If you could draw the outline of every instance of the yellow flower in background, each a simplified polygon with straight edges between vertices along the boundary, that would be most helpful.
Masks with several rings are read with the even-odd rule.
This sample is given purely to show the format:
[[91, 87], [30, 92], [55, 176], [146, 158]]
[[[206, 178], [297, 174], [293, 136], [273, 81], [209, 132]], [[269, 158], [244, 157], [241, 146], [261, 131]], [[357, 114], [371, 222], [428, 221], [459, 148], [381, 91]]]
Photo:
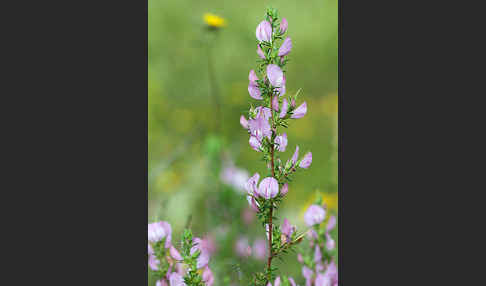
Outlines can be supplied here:
[[331, 211], [336, 211], [338, 208], [338, 194], [337, 192], [331, 193], [323, 193], [319, 191], [317, 191], [312, 195], [310, 196], [303, 206], [303, 208], [301, 212], [302, 217], [303, 215], [307, 210], [310, 205], [314, 204], [319, 195], [320, 196], [321, 196], [323, 202], [326, 206], [326, 210]]
[[216, 28], [225, 27], [226, 25], [226, 20], [223, 18], [213, 14], [209, 13], [205, 13], [204, 16], [204, 20], [207, 25], [211, 27]]

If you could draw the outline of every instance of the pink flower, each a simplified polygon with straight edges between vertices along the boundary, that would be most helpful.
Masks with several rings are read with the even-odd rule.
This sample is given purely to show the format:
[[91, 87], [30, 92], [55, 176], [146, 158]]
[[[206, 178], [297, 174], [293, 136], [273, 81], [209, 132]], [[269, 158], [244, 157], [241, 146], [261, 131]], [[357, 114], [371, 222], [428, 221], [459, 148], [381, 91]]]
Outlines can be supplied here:
[[324, 220], [326, 212], [325, 211], [321, 206], [315, 205], [311, 205], [308, 209], [304, 215], [304, 218], [305, 222], [308, 226], [312, 226], [318, 224], [319, 224]]
[[148, 241], [154, 243], [160, 241], [165, 238], [166, 239], [165, 244], [165, 248], [168, 248], [171, 244], [171, 234], [172, 232], [170, 224], [164, 221], [159, 221], [161, 222], [157, 222], [149, 224], [148, 225]]
[[307, 106], [305, 101], [303, 104], [298, 107], [294, 110], [292, 116], [291, 114], [291, 118], [296, 119], [304, 117], [307, 111]]
[[240, 124], [241, 124], [243, 128], [248, 129], [248, 122], [246, 118], [242, 115], [240, 117]]
[[175, 272], [174, 272], [169, 275], [170, 286], [186, 286], [186, 285], [182, 276], [179, 274]]
[[280, 33], [282, 34], [286, 32], [288, 27], [288, 23], [286, 19], [287, 18], [283, 18], [280, 24]]
[[274, 282], [274, 286], [280, 286], [281, 284], [281, 280], [279, 275], [278, 278], [277, 276]]
[[303, 257], [301, 253], [298, 253], [297, 258], [297, 259], [299, 263], [303, 263], [304, 261], [303, 262]]
[[272, 106], [273, 110], [278, 111], [279, 109], [278, 97], [276, 96], [275, 95], [272, 99]]
[[295, 230], [295, 227], [291, 225], [287, 218], [285, 218], [283, 223], [281, 227], [281, 232], [287, 237], [287, 241], [290, 241], [291, 237]]
[[286, 98], [284, 98], [282, 102], [282, 106], [279, 116], [279, 118], [282, 118], [286, 116], [287, 114], [288, 109], [289, 107], [288, 102]]
[[267, 113], [265, 109], [260, 109], [260, 110], [255, 119], [251, 119], [247, 122], [249, 122], [249, 126], [250, 134], [255, 137], [260, 143], [264, 136], [265, 137], [270, 138], [271, 134], [271, 129], [270, 125], [268, 121]]
[[209, 251], [208, 250], [204, 245], [203, 240], [197, 237], [193, 239], [194, 245], [191, 249], [190, 252], [191, 255], [195, 253], [198, 249], [200, 252], [200, 254], [197, 260], [197, 268], [199, 269], [204, 267], [209, 263], [210, 255]]
[[272, 85], [272, 86], [277, 87], [282, 87], [283, 81], [284, 83], [284, 78], [282, 70], [278, 66], [274, 64], [269, 64], [271, 65], [268, 65], [266, 70], [268, 79]]
[[267, 245], [266, 241], [261, 239], [256, 239], [253, 246], [253, 254], [256, 259], [260, 260], [264, 260], [266, 257], [267, 249]]
[[284, 152], [288, 143], [287, 136], [285, 132], [283, 135], [280, 135], [275, 138], [275, 144], [277, 144], [277, 148], [276, 149], [281, 152]]
[[160, 261], [153, 255], [149, 255], [149, 261], [148, 263], [150, 268], [155, 271], [159, 270]]
[[335, 242], [329, 234], [330, 233], [326, 232], [326, 246], [327, 250], [331, 251], [332, 250], [335, 248]]
[[275, 178], [271, 177], [267, 177], [262, 180], [259, 185], [258, 191], [258, 195], [261, 197], [268, 199], [273, 198], [278, 195], [279, 187], [278, 182]]
[[331, 286], [331, 279], [327, 276], [324, 275], [320, 273], [318, 273], [316, 277], [315, 284], [315, 286]]
[[335, 227], [337, 222], [336, 219], [337, 218], [333, 215], [334, 216], [330, 216], [330, 217], [327, 224], [326, 231], [328, 232], [332, 231]]
[[284, 95], [286, 92], [286, 78], [284, 74], [282, 82], [281, 87], [277, 87], [276, 89], [276, 93], [277, 92], [279, 97]]
[[292, 48], [292, 42], [290, 37], [287, 37], [282, 44], [279, 50], [278, 55], [279, 56], [285, 56], [290, 53], [290, 52]]
[[285, 196], [288, 192], [288, 183], [285, 183], [282, 187], [280, 191], [280, 195], [283, 196]]
[[260, 177], [259, 173], [255, 173], [252, 177], [250, 177], [245, 185], [245, 188], [249, 194], [256, 194], [257, 190], [257, 185]]
[[206, 286], [212, 286], [214, 282], [214, 276], [212, 272], [208, 266], [207, 265], [202, 275], [202, 278], [205, 283]]
[[299, 152], [299, 147], [297, 144], [296, 149], [291, 159], [291, 160], [294, 166], [296, 163], [298, 158]]
[[312, 153], [310, 152], [308, 152], [304, 157], [300, 163], [299, 166], [301, 168], [307, 169], [311, 164], [312, 162]]
[[252, 251], [251, 247], [249, 246], [248, 239], [245, 237], [241, 237], [236, 241], [235, 246], [235, 251], [239, 256], [246, 257], [250, 256]]
[[314, 261], [317, 263], [321, 261], [322, 259], [322, 254], [319, 246], [317, 245], [315, 246], [314, 257]]
[[269, 42], [271, 42], [272, 38], [272, 28], [271, 24], [267, 21], [263, 21], [257, 26], [256, 31], [256, 37], [260, 42], [264, 41]]
[[162, 280], [158, 280], [156, 283], [156, 286], [168, 286], [167, 281], [164, 279], [160, 279]]
[[258, 45], [257, 52], [258, 56], [262, 59], [265, 59], [265, 55], [263, 51], [260, 46], [261, 45]]
[[302, 269], [302, 274], [304, 277], [306, 281], [306, 286], [311, 286], [312, 279], [313, 273], [313, 271], [307, 267], [305, 266], [303, 266]]
[[261, 92], [258, 86], [258, 83], [256, 82], [258, 79], [254, 70], [251, 70], [249, 74], [249, 78], [248, 91], [251, 97], [255, 99], [259, 100], [263, 99], [261, 95]]
[[171, 246], [169, 250], [171, 257], [175, 259], [176, 260], [180, 261], [183, 260], [182, 256], [180, 254], [174, 246]]

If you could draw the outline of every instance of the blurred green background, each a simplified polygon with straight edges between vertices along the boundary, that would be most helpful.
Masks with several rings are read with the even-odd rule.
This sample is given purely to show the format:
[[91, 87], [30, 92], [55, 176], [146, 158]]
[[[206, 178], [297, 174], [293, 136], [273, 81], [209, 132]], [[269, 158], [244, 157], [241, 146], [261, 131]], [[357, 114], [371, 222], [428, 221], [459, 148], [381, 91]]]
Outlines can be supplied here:
[[[308, 150], [313, 152], [313, 162], [308, 170], [297, 173], [289, 187], [289, 192], [277, 214], [282, 221], [285, 216], [301, 230], [305, 230], [303, 215], [305, 208], [313, 202], [318, 192], [322, 195], [330, 213], [337, 214], [337, 159], [338, 17], [337, 0], [286, 1], [202, 1], [148, 0], [148, 117], [149, 221], [166, 220], [173, 226], [173, 241], [178, 241], [182, 230], [188, 221], [196, 236], [210, 235], [216, 240], [218, 251], [211, 259], [210, 265], [216, 277], [216, 286], [234, 281], [240, 270], [263, 269], [263, 263], [255, 259], [236, 259], [233, 250], [234, 241], [241, 235], [247, 236], [251, 242], [265, 234], [256, 219], [247, 226], [240, 217], [247, 205], [245, 195], [220, 181], [223, 164], [231, 160], [239, 168], [247, 171], [250, 176], [257, 172], [263, 175], [268, 174], [260, 155], [249, 147], [247, 133], [238, 122], [241, 114], [247, 115], [250, 103], [256, 103], [247, 92], [249, 70], [255, 68], [257, 58], [255, 28], [264, 17], [265, 9], [270, 6], [278, 9], [281, 16], [287, 18], [289, 25], [287, 33], [292, 39], [293, 46], [287, 67], [287, 95], [294, 94], [301, 88], [297, 104], [307, 101], [308, 113], [304, 118], [292, 121], [287, 131], [289, 142], [286, 152], [280, 155], [284, 161], [291, 157], [297, 143], [303, 156]], [[300, 268], [294, 254], [289, 254], [284, 263], [276, 261], [281, 270], [296, 278], [298, 284], [303, 284]], [[227, 25], [217, 30], [209, 30], [202, 18], [205, 13], [212, 13], [225, 18]], [[213, 64], [213, 80], [208, 67]], [[337, 239], [337, 230], [332, 235]], [[218, 101], [221, 114], [217, 110]]]

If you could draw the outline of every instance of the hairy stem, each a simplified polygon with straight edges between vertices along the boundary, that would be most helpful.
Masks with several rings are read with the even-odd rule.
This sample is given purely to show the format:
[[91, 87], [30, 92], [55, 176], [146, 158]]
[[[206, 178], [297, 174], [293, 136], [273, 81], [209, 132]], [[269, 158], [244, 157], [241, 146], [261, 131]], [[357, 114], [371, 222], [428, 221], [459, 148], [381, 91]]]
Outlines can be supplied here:
[[[269, 218], [269, 223], [268, 221], [269, 229], [269, 255], [267, 263], [268, 272], [267, 279], [267, 284], [271, 279], [271, 264], [273, 256], [272, 249], [272, 237], [273, 227], [272, 223], [273, 215], [273, 202], [270, 207]], [[274, 177], [275, 179], [274, 156], [274, 145], [272, 141], [271, 148], [271, 169], [272, 177]], [[276, 132], [276, 131], [273, 125], [273, 104], [272, 106], [273, 95], [271, 95], [270, 101], [270, 105], [272, 120], [272, 135], [271, 137], [273, 141], [273, 139]]]

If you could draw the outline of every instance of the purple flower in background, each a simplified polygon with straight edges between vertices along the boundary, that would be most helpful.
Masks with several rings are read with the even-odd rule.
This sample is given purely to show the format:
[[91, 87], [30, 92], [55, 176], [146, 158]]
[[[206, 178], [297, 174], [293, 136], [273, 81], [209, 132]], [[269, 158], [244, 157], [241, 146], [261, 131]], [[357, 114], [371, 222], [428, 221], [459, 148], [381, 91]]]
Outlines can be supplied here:
[[281, 284], [281, 280], [279, 275], [278, 278], [277, 276], [274, 282], [274, 286], [280, 286]]
[[279, 187], [278, 182], [275, 178], [271, 177], [267, 177], [262, 180], [259, 185], [258, 192], [259, 196], [264, 198], [267, 199], [273, 198], [278, 195]]
[[160, 279], [162, 280], [159, 280], [156, 282], [156, 286], [168, 286], [168, 285], [165, 279]]
[[303, 266], [302, 269], [302, 274], [304, 277], [306, 281], [306, 286], [311, 286], [312, 279], [313, 273], [313, 271], [309, 268], [305, 266]]
[[286, 32], [288, 27], [288, 23], [286, 19], [287, 18], [283, 18], [280, 24], [280, 33], [282, 34]]
[[149, 266], [152, 270], [157, 271], [159, 269], [160, 261], [153, 255], [149, 255], [149, 263], [148, 261]]
[[317, 264], [318, 263], [322, 260], [322, 254], [319, 246], [317, 245], [315, 247], [314, 256], [314, 260]]
[[175, 272], [174, 272], [169, 275], [170, 286], [186, 286], [186, 285], [182, 276], [179, 274]]
[[184, 259], [182, 257], [180, 254], [174, 246], [171, 246], [169, 251], [172, 258], [179, 261]]
[[338, 286], [338, 272], [335, 264], [333, 260], [328, 266], [324, 274], [324, 276], [329, 277], [331, 284], [329, 285], [334, 286]]
[[291, 286], [296, 286], [296, 284], [293, 278], [292, 277], [288, 277], [288, 281], [290, 282]]
[[335, 227], [337, 222], [336, 219], [337, 218], [333, 215], [334, 216], [330, 216], [330, 217], [327, 224], [326, 231], [328, 232], [332, 231]]
[[306, 169], [311, 165], [312, 161], [312, 153], [310, 152], [308, 152], [301, 161], [299, 165], [300, 168], [302, 168]]
[[288, 183], [285, 183], [282, 187], [280, 191], [281, 196], [285, 196], [288, 192]]
[[248, 239], [245, 237], [240, 237], [236, 242], [235, 247], [235, 251], [239, 256], [246, 257], [250, 256], [252, 251], [250, 245], [249, 247]]
[[304, 216], [305, 223], [309, 226], [314, 226], [312, 225], [320, 224], [325, 218], [326, 211], [320, 206], [316, 205], [311, 205], [305, 213]]
[[231, 160], [227, 160], [224, 164], [223, 168], [220, 174], [220, 178], [222, 182], [233, 187], [236, 191], [244, 191], [246, 183], [249, 177], [249, 175], [247, 171], [236, 167]]
[[256, 259], [260, 260], [264, 260], [266, 255], [267, 249], [267, 244], [265, 240], [261, 239], [256, 239], [253, 246], [253, 254]]
[[317, 232], [313, 229], [310, 229], [307, 234], [310, 240], [313, 241], [313, 240], [318, 238]]
[[335, 242], [332, 238], [329, 233], [326, 232], [326, 246], [327, 250], [331, 251], [332, 250], [335, 248]]
[[278, 55], [279, 56], [284, 56], [290, 53], [290, 52], [292, 48], [292, 42], [290, 37], [287, 37], [282, 44], [279, 50]]
[[202, 275], [202, 278], [205, 283], [206, 286], [212, 286], [214, 282], [214, 276], [212, 272], [208, 266], [207, 265]]
[[304, 261], [303, 262], [303, 257], [301, 253], [298, 253], [297, 258], [297, 259], [299, 263], [303, 263]]
[[294, 166], [296, 163], [298, 158], [299, 152], [299, 147], [297, 144], [296, 149], [291, 159], [291, 160]]
[[277, 144], [277, 148], [276, 149], [281, 152], [284, 152], [288, 143], [287, 136], [287, 134], [285, 133], [282, 135], [280, 135], [275, 138], [275, 144]]
[[272, 86], [277, 87], [282, 87], [283, 81], [284, 83], [284, 78], [282, 70], [278, 66], [274, 64], [269, 64], [271, 65], [268, 65], [266, 70], [268, 79], [272, 85]]
[[324, 275], [320, 273], [318, 273], [316, 277], [315, 284], [313, 285], [318, 286], [331, 286], [331, 279], [327, 276]]
[[263, 51], [260, 46], [261, 45], [259, 45], [258, 44], [257, 53], [261, 59], [265, 59], [265, 55]]
[[278, 97], [276, 96], [275, 95], [272, 99], [272, 106], [273, 110], [278, 111], [279, 109]]
[[248, 129], [248, 122], [246, 118], [242, 115], [240, 117], [240, 124], [241, 124], [243, 128]]
[[286, 98], [284, 98], [282, 102], [282, 106], [279, 117], [282, 118], [286, 116], [287, 112], [289, 107], [288, 102]]
[[307, 106], [305, 101], [303, 104], [302, 104], [294, 110], [292, 115], [291, 118], [296, 119], [304, 117], [307, 111]]
[[159, 221], [161, 222], [157, 222], [149, 224], [148, 225], [148, 241], [154, 243], [160, 241], [165, 238], [166, 240], [165, 244], [165, 248], [166, 248], [170, 247], [171, 243], [171, 234], [172, 232], [170, 224], [164, 221]]
[[269, 42], [271, 42], [272, 36], [272, 28], [271, 24], [267, 21], [263, 21], [257, 26], [256, 31], [256, 37], [260, 42], [264, 41]]
[[149, 242], [148, 245], [148, 253], [149, 255], [153, 255], [154, 253], [154, 251], [151, 245], [150, 244]]

